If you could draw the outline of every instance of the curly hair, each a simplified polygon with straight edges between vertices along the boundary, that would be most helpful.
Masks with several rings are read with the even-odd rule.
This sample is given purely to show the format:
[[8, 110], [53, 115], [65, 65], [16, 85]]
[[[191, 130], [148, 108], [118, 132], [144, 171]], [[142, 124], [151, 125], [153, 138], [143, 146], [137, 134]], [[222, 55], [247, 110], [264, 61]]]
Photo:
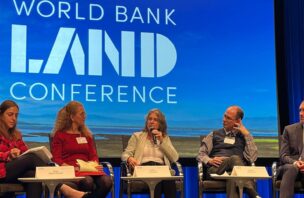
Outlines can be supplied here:
[[165, 116], [160, 110], [155, 108], [156, 109], [151, 109], [145, 117], [145, 127], [143, 131], [148, 132], [149, 130], [148, 126], [148, 122], [149, 116], [153, 113], [155, 113], [157, 116], [159, 125], [159, 129], [158, 130], [162, 132], [165, 137], [167, 134], [167, 124]]
[[[77, 112], [78, 107], [83, 107], [83, 106], [80, 102], [76, 101], [72, 101], [67, 104], [67, 105], [60, 109], [58, 113], [57, 112], [57, 116], [54, 127], [52, 131], [52, 136], [54, 136], [56, 132], [60, 131], [61, 132], [65, 132], [71, 129], [73, 121], [72, 123], [71, 115], [75, 115]], [[92, 133], [91, 132], [86, 125], [82, 125], [84, 126], [81, 126], [77, 129], [82, 133], [80, 134], [86, 137], [92, 137]]]
[[11, 100], [6, 100], [2, 102], [0, 106], [0, 134], [7, 138], [8, 138], [12, 137], [15, 141], [16, 140], [21, 138], [21, 133], [16, 127], [16, 125], [11, 128], [7, 129], [6, 129], [2, 118], [6, 110], [12, 107], [17, 107], [18, 111], [19, 109], [19, 107], [16, 102], [15, 102]]

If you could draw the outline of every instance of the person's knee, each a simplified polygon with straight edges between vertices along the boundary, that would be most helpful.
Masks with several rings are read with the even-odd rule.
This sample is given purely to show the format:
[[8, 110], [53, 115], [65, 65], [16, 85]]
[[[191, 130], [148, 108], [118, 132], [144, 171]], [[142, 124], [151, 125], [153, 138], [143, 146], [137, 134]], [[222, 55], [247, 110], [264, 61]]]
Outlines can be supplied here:
[[111, 177], [107, 176], [108, 177], [104, 177], [103, 180], [103, 185], [106, 189], [110, 190], [112, 187], [113, 183]]
[[38, 166], [46, 166], [46, 162], [45, 164], [38, 156], [33, 153], [29, 153], [25, 155], [21, 157], [21, 159], [24, 165], [29, 167], [30, 169], [32, 168], [36, 168]]
[[233, 155], [230, 157], [230, 161], [235, 165], [243, 165], [243, 162], [240, 156], [236, 155]]
[[79, 188], [82, 190], [89, 191], [94, 189], [94, 180], [90, 177], [85, 177], [85, 179], [82, 179], [79, 183]]
[[291, 174], [296, 176], [299, 172], [298, 168], [292, 164], [286, 164], [284, 168], [285, 169], [284, 173], [285, 171], [285, 174], [291, 175]]
[[33, 170], [30, 170], [26, 171], [23, 175], [23, 177], [35, 177], [35, 171]]
[[236, 155], [232, 155], [231, 157], [230, 155], [231, 160], [236, 160], [234, 161], [238, 160], [241, 160], [240, 156]]

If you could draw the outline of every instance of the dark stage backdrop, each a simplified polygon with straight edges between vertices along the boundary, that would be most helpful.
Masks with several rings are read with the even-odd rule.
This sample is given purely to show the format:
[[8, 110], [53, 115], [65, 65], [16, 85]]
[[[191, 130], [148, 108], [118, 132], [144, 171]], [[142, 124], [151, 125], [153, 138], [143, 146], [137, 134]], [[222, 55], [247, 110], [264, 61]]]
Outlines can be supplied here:
[[229, 1], [217, 0], [164, 1], [160, 0], [151, 1], [121, 0], [114, 1], [104, 0], [6, 0], [0, 2], [0, 100], [12, 99], [20, 103], [19, 127], [22, 131], [27, 142], [31, 145], [48, 144], [47, 134], [51, 131], [57, 111], [70, 100], [77, 100], [83, 103], [87, 112], [87, 124], [96, 136], [99, 154], [104, 157], [119, 157], [122, 152], [120, 134], [130, 134], [143, 128], [145, 115], [150, 108], [159, 108], [165, 113], [173, 142], [182, 157], [195, 157], [199, 146], [199, 135], [205, 134], [222, 126], [222, 115], [228, 105], [237, 104], [244, 108], [245, 114], [244, 124], [254, 135], [260, 151], [260, 156], [269, 157], [277, 156], [277, 137], [278, 133], [274, 36], [274, 5], [272, 0], [257, 0], [253, 1], [233, 0]]
[[304, 97], [304, 91], [303, 87], [304, 83], [304, 11], [304, 2], [300, 0], [293, 1], [283, 0], [276, 0], [276, 47], [277, 57], [276, 55], [277, 65], [278, 93], [279, 105], [280, 131], [282, 132], [285, 126], [299, 121], [299, 106]]

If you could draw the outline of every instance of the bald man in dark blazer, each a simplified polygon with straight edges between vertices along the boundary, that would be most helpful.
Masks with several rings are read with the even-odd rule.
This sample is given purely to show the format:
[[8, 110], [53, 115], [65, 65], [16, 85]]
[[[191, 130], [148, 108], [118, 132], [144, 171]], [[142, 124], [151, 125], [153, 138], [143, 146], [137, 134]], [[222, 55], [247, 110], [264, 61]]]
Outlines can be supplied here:
[[294, 194], [294, 188], [295, 180], [304, 177], [304, 156], [303, 139], [304, 109], [304, 100], [300, 103], [299, 112], [300, 122], [285, 127], [281, 140], [280, 157], [281, 165], [278, 171], [278, 177], [282, 179], [280, 190], [280, 198], [293, 198]]

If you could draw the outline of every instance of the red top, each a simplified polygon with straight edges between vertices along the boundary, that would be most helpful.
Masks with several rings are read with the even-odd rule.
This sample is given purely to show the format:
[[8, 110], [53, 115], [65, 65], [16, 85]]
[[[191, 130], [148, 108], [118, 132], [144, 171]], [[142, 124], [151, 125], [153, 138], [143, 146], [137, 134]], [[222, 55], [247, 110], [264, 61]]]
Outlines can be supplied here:
[[5, 163], [9, 162], [10, 160], [9, 158], [10, 150], [14, 148], [18, 148], [21, 152], [20, 154], [21, 154], [27, 150], [28, 150], [28, 148], [26, 144], [24, 143], [22, 139], [14, 140], [10, 140], [4, 137], [5, 136], [0, 136], [0, 178], [2, 178], [6, 177], [6, 172]]
[[[84, 137], [79, 134], [70, 134], [65, 132], [59, 131], [58, 131], [53, 138], [51, 145], [51, 149], [53, 157], [53, 161], [58, 164], [61, 165], [64, 163], [78, 167], [76, 160], [76, 159], [80, 159], [86, 161], [94, 161], [99, 162], [97, 152], [95, 147], [95, 143], [92, 138], [88, 137]], [[78, 143], [76, 138], [81, 138], [80, 140], [78, 139]]]

